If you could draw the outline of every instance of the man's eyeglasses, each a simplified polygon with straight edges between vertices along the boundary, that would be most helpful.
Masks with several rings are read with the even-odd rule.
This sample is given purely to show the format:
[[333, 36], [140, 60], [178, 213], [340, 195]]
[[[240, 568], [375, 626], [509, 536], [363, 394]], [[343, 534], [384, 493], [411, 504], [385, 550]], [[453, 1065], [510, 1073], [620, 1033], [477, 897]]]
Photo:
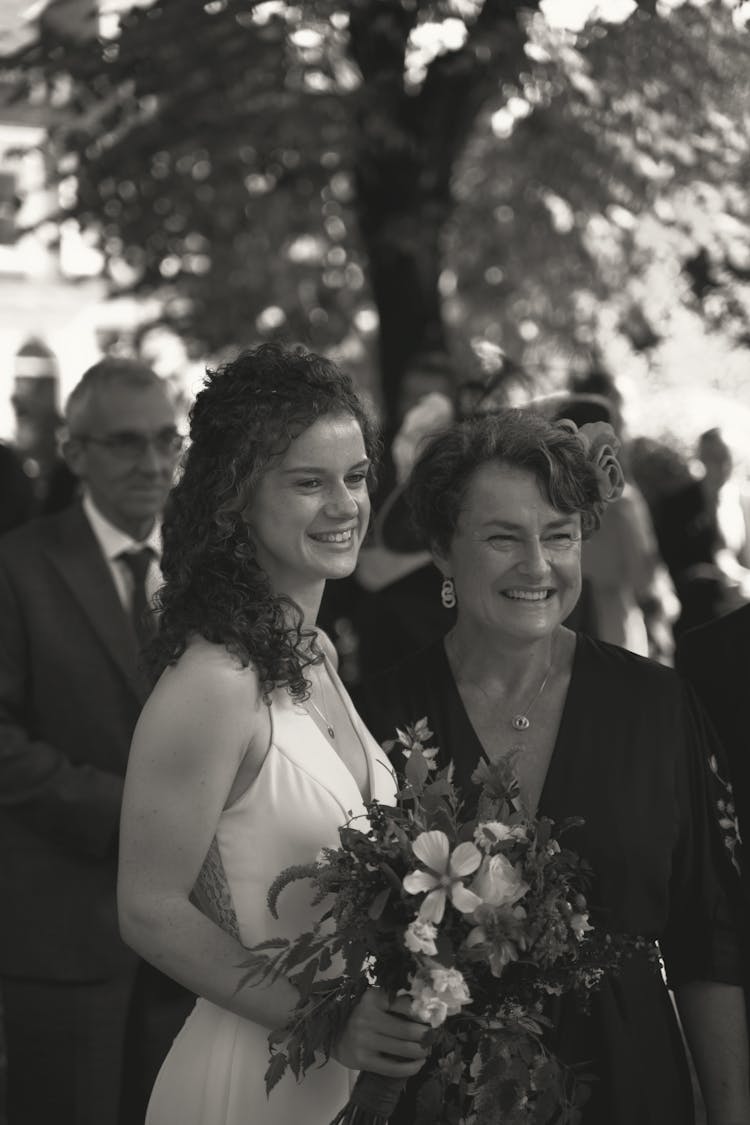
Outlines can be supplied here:
[[87, 435], [74, 435], [74, 440], [100, 445], [118, 459], [124, 462], [136, 462], [144, 456], [151, 446], [159, 456], [166, 458], [176, 457], [184, 444], [184, 436], [170, 427], [150, 436], [126, 431], [113, 433], [102, 439]]

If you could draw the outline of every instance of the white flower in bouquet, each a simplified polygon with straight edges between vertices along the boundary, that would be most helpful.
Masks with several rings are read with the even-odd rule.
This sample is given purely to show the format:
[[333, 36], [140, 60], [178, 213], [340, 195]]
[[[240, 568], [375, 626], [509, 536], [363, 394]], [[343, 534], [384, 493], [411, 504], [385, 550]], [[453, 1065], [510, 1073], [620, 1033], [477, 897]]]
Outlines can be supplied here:
[[576, 912], [571, 917], [569, 921], [570, 926], [577, 939], [580, 941], [586, 932], [594, 930], [592, 926], [588, 923], [589, 916], [587, 912]]
[[415, 1018], [424, 1022], [435, 1028], [443, 1024], [448, 1015], [448, 1005], [429, 988], [425, 986], [414, 997], [411, 1010]]
[[442, 831], [435, 830], [420, 833], [412, 844], [412, 851], [428, 870], [417, 870], [404, 877], [402, 885], [409, 895], [428, 891], [419, 911], [420, 920], [440, 923], [443, 917], [447, 898], [450, 897], [453, 906], [462, 913], [471, 913], [482, 901], [478, 895], [465, 887], [462, 879], [476, 871], [482, 861], [481, 852], [470, 842], [459, 844], [451, 854], [449, 839]]
[[451, 1010], [449, 1014], [454, 1014], [459, 1011], [462, 1005], [470, 1002], [471, 997], [463, 975], [459, 970], [450, 968], [438, 967], [431, 969], [432, 986], [438, 995], [447, 1002]]
[[501, 821], [486, 821], [477, 825], [474, 834], [474, 839], [477, 845], [485, 851], [489, 851], [497, 844], [509, 840], [526, 840], [528, 835], [527, 827], [522, 824], [510, 825]]
[[487, 947], [487, 955], [491, 971], [494, 976], [499, 978], [508, 964], [518, 960], [519, 956], [519, 944], [509, 937], [500, 938], [490, 941], [489, 936], [484, 926], [478, 925], [468, 934], [465, 947], [470, 948], [481, 945]]
[[445, 968], [438, 966], [419, 973], [411, 982], [412, 1013], [419, 1019], [429, 1023], [433, 1027], [440, 1026], [448, 1016], [457, 1014], [463, 1006], [471, 1002], [471, 996], [462, 973], [458, 970]]
[[471, 889], [479, 896], [483, 904], [497, 907], [511, 905], [524, 896], [530, 887], [523, 879], [519, 867], [510, 863], [506, 856], [499, 854], [484, 857], [480, 867], [471, 885]]
[[437, 927], [430, 922], [417, 918], [407, 928], [405, 932], [405, 944], [412, 953], [422, 953], [429, 956], [434, 956], [438, 953], [435, 941], [437, 934]]

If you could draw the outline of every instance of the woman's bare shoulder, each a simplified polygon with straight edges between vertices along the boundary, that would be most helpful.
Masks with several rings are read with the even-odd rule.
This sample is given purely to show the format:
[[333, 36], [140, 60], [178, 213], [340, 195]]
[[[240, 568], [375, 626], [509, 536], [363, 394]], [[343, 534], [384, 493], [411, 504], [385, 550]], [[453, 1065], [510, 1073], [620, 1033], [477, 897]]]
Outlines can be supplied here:
[[256, 670], [252, 663], [243, 665], [239, 657], [229, 651], [222, 645], [210, 642], [197, 635], [190, 640], [185, 650], [174, 664], [167, 667], [160, 676], [149, 701], [184, 708], [186, 713], [228, 704], [246, 711], [255, 710], [262, 701], [262, 691]]

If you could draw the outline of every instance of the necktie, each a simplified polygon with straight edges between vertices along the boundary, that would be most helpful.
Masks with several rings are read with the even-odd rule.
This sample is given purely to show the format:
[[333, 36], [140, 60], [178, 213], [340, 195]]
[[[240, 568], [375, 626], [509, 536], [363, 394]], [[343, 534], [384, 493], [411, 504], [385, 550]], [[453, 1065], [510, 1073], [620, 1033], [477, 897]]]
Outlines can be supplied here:
[[147, 593], [145, 580], [153, 553], [150, 547], [145, 547], [135, 552], [125, 551], [116, 557], [126, 564], [133, 577], [133, 593], [131, 607], [131, 618], [140, 647], [143, 648], [153, 638], [155, 631], [155, 624]]

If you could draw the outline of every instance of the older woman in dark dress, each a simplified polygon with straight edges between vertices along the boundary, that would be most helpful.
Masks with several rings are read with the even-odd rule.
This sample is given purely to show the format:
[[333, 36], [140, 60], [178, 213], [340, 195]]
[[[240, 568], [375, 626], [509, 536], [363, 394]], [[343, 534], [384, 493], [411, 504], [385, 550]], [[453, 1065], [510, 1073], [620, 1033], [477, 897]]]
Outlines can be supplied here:
[[[456, 781], [470, 797], [472, 772], [482, 758], [494, 760], [514, 752], [521, 793], [528, 809], [561, 821], [573, 815], [584, 821], [565, 838], [590, 862], [595, 876], [589, 897], [611, 929], [658, 941], [699, 1077], [710, 1125], [750, 1123], [747, 1035], [733, 914], [735, 883], [716, 808], [721, 793], [709, 761], [720, 751], [689, 689], [673, 670], [570, 630], [562, 624], [576, 604], [581, 585], [580, 540], [595, 531], [605, 503], [616, 494], [618, 472], [611, 432], [579, 433], [572, 423], [551, 424], [528, 411], [509, 410], [461, 422], [433, 440], [414, 467], [409, 493], [415, 520], [444, 578], [444, 601], [456, 600], [457, 620], [447, 637], [367, 685], [359, 705], [371, 730], [381, 739], [393, 738], [395, 729], [425, 716], [439, 746], [439, 765], [454, 761]], [[690, 1081], [681, 1035], [665, 982], [645, 957], [634, 956], [596, 992], [587, 1015], [566, 997], [550, 1003], [550, 1046], [569, 1064], [584, 1064], [597, 1078], [583, 1113], [583, 1125], [687, 1125], [695, 1119]], [[407, 1091], [393, 1122], [409, 1122], [414, 1091]]]

